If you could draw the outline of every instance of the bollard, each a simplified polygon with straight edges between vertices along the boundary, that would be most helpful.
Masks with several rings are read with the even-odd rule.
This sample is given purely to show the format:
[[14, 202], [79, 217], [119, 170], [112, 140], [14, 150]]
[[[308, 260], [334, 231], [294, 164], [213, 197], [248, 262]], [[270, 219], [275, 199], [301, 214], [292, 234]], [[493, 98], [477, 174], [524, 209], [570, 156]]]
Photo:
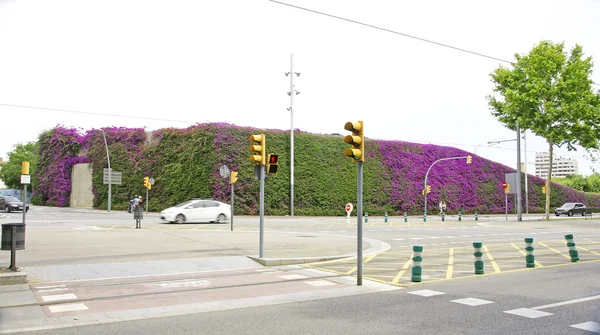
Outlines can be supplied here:
[[479, 213], [475, 212], [475, 221], [478, 221], [478, 214]]
[[368, 223], [368, 212], [365, 212], [365, 223]]
[[483, 255], [482, 250], [482, 242], [480, 241], [477, 241], [473, 242], [474, 251], [473, 255], [475, 256], [475, 260], [474, 264], [475, 268], [475, 274], [484, 274], [484, 264], [482, 258]]
[[442, 222], [446, 221], [445, 220], [445, 214], [446, 213], [442, 212]]
[[578, 253], [576, 249], [576, 245], [574, 241], [573, 240], [573, 234], [568, 234], [564, 236], [567, 242], [567, 245], [569, 249], [569, 253], [572, 262], [576, 262], [580, 260], [578, 256]]
[[413, 263], [411, 281], [414, 282], [421, 282], [422, 268], [421, 264], [422, 260], [422, 256], [421, 256], [423, 249], [423, 247], [419, 245], [413, 245], [413, 252], [414, 254], [412, 258]]
[[458, 214], [458, 220], [459, 222], [462, 221], [461, 218], [461, 211], [459, 211]]
[[526, 237], [524, 240], [526, 244], [526, 249], [525, 247], [526, 253], [526, 258], [525, 256], [526, 262], [526, 267], [531, 268], [535, 267], [533, 251], [534, 251], [533, 242], [534, 239], [531, 237]]
[[407, 212], [406, 211], [403, 213], [404, 217], [404, 222], [407, 222]]
[[389, 213], [385, 212], [384, 222], [387, 223], [388, 221], [388, 214]]
[[426, 222], [427, 212], [424, 212], [423, 221], [424, 222]]

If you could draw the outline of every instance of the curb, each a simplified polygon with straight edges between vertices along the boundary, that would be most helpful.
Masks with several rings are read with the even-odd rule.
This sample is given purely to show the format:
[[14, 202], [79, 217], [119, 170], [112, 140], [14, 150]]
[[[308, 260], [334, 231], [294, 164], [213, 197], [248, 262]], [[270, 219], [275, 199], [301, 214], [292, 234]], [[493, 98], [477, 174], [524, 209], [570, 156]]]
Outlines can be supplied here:
[[27, 276], [26, 272], [16, 272], [10, 271], [8, 272], [0, 272], [0, 285], [5, 285], [26, 284], [27, 282]]

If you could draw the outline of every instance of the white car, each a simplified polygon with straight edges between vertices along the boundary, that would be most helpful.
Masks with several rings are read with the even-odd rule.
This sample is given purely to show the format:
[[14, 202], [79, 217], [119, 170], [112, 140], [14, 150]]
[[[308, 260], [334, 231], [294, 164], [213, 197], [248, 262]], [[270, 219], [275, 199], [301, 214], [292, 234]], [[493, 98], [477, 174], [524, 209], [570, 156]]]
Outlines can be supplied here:
[[194, 199], [163, 210], [160, 214], [161, 219], [165, 220], [172, 223], [199, 222], [210, 222], [225, 223], [229, 218], [231, 211], [231, 206], [228, 204], [212, 200]]

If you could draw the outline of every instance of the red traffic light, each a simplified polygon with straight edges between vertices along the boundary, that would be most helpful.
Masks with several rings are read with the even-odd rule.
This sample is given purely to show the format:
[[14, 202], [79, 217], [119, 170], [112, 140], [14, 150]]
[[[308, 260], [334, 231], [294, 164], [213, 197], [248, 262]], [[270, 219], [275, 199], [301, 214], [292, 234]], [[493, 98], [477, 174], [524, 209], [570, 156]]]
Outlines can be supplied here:
[[267, 163], [272, 164], [277, 164], [278, 162], [278, 155], [274, 154], [269, 154], [269, 162]]
[[506, 181], [504, 181], [502, 182], [502, 186], [505, 190], [506, 189], [508, 185]]

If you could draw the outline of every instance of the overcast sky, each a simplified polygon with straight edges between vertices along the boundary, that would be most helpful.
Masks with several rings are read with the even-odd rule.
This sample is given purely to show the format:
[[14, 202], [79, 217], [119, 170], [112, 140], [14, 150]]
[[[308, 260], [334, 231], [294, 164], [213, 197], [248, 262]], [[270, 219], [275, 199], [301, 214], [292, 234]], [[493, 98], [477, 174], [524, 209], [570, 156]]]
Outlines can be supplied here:
[[[438, 144], [460, 148], [497, 162], [516, 168], [516, 142], [506, 142], [492, 146], [487, 142], [514, 139], [515, 133], [507, 129], [491, 115], [486, 98], [493, 90], [489, 74], [505, 61], [513, 61], [515, 53], [526, 54], [541, 40], [564, 42], [569, 50], [577, 43], [596, 61], [593, 81], [600, 84], [600, 0], [409, 1], [289, 0], [289, 4], [490, 56], [499, 60], [479, 56], [363, 25], [265, 0], [173, 1], [0, 0], [0, 157], [6, 157], [16, 144], [36, 140], [40, 132], [60, 124], [85, 130], [109, 126], [142, 127], [151, 130], [167, 127], [187, 127], [195, 123], [224, 122], [242, 126], [289, 130], [291, 124], [288, 70], [292, 53], [294, 70], [302, 75], [294, 79], [299, 94], [294, 98], [293, 128], [320, 134], [345, 133], [343, 126], [346, 121], [364, 120], [366, 138]], [[544, 140], [527, 133], [528, 172], [534, 174], [535, 152], [548, 152], [548, 147]], [[589, 175], [600, 166], [585, 159], [583, 149], [572, 153], [561, 147], [555, 151], [561, 156], [579, 160], [580, 174]], [[14, 107], [5, 105], [31, 106], [45, 109]]]

